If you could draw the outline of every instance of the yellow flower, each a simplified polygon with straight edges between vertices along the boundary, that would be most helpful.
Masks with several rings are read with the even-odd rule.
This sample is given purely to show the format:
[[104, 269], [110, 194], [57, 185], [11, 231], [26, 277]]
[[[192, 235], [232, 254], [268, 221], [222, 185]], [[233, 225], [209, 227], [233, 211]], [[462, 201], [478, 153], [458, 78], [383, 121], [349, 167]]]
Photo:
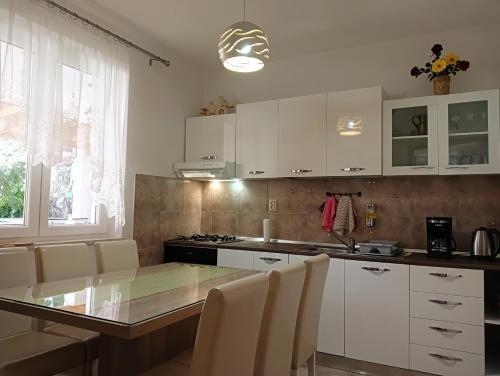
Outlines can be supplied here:
[[454, 53], [448, 53], [444, 58], [446, 61], [448, 65], [452, 65], [457, 63], [460, 59], [458, 55]]
[[431, 68], [432, 72], [437, 73], [442, 72], [447, 66], [448, 65], [446, 60], [444, 59], [438, 59], [433, 63]]

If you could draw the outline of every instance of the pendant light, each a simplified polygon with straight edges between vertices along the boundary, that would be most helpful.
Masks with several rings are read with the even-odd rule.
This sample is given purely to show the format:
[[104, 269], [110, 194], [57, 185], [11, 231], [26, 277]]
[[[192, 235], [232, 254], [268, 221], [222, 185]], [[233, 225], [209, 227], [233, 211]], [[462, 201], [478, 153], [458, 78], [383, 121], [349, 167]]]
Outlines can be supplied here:
[[243, 9], [243, 21], [238, 22], [231, 25], [226, 30], [219, 38], [218, 49], [220, 59], [226, 69], [237, 72], [255, 72], [261, 70], [264, 66], [265, 62], [269, 59], [269, 44], [267, 36], [260, 27], [253, 23], [246, 21], [246, 0], [244, 0]]

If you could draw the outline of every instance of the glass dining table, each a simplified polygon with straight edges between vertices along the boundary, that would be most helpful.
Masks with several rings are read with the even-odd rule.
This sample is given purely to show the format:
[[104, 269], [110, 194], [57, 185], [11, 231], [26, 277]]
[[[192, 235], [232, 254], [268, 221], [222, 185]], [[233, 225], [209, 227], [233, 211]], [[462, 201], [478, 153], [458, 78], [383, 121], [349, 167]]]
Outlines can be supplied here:
[[135, 374], [175, 355], [194, 343], [199, 314], [210, 289], [258, 273], [254, 271], [214, 266], [173, 263], [159, 265], [98, 275], [0, 290], [0, 309], [29, 316], [36, 318], [99, 332], [99, 374], [108, 375], [130, 375]]

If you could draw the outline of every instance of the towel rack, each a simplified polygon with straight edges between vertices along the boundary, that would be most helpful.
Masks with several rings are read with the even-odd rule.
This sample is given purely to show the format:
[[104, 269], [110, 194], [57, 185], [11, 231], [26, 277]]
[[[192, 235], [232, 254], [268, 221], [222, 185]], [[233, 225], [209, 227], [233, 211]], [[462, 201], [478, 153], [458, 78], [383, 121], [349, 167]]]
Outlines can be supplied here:
[[362, 196], [362, 192], [326, 192], [326, 196], [328, 197], [335, 196], [347, 196], [351, 197], [354, 195], [358, 197], [360, 197]]

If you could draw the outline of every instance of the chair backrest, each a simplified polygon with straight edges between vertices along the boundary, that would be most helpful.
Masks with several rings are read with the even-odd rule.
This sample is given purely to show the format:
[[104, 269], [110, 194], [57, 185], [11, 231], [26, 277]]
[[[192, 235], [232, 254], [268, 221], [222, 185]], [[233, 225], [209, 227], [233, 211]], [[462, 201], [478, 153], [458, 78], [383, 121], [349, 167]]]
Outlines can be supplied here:
[[[21, 248], [3, 249], [0, 250], [0, 289], [7, 289], [15, 287], [20, 287], [20, 293], [24, 290], [22, 286], [28, 286], [33, 284], [35, 280], [32, 256], [28, 253], [27, 248]], [[31, 329], [31, 317], [20, 315], [4, 311], [0, 311], [0, 338], [4, 338], [10, 336], [27, 331]]]
[[329, 257], [323, 253], [322, 255], [311, 257], [305, 260], [306, 268], [306, 275], [297, 320], [292, 361], [292, 366], [295, 370], [302, 365], [313, 355], [317, 348], [317, 344], [321, 306], [326, 278], [329, 266]]
[[40, 246], [35, 248], [36, 259], [40, 282], [48, 282], [87, 276], [92, 274], [90, 254], [87, 245], [82, 243], [75, 244], [67, 244], [44, 246]]
[[122, 240], [118, 241], [96, 242], [95, 245], [97, 268], [97, 273], [105, 273], [123, 270], [139, 268], [139, 260], [138, 256], [137, 245], [134, 240]]
[[204, 305], [199, 324], [191, 365], [190, 376], [253, 376], [254, 370], [256, 349], [269, 285], [267, 274], [261, 273], [256, 275], [225, 284], [210, 291]]
[[269, 275], [269, 290], [264, 312], [256, 357], [255, 376], [289, 376], [290, 372], [296, 325], [299, 306], [306, 273], [306, 265], [301, 262], [271, 271]]

